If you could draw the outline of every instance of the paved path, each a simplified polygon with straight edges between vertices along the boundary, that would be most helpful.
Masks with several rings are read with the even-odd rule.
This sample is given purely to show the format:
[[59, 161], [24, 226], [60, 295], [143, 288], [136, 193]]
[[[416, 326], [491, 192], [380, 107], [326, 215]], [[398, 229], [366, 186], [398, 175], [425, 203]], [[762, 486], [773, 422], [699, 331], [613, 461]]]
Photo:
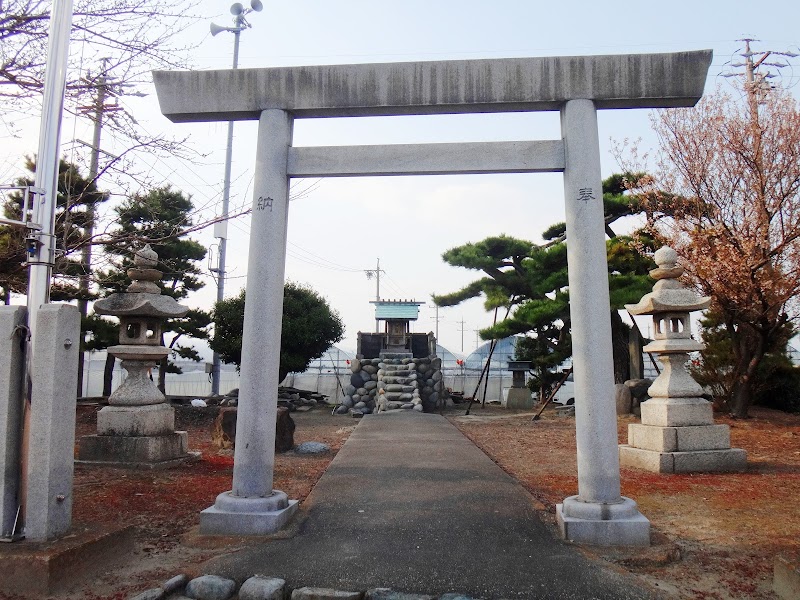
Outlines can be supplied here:
[[538, 519], [531, 496], [443, 417], [402, 411], [364, 417], [303, 505], [296, 534], [289, 539], [276, 539], [211, 562], [204, 571], [241, 578], [255, 573], [281, 577], [292, 587], [305, 585], [355, 590], [387, 586], [399, 591], [436, 594], [459, 592], [479, 598], [516, 598], [635, 599], [652, 597], [629, 578], [583, 556], [577, 549], [556, 538], [553, 530]]

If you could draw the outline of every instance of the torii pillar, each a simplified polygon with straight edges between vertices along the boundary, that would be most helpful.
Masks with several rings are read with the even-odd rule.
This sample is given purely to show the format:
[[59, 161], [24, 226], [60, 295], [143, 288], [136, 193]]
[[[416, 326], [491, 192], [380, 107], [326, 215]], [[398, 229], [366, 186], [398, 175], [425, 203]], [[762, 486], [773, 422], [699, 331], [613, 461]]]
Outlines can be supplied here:
[[[232, 490], [223, 494], [201, 516], [201, 532], [221, 534], [267, 534], [282, 528], [297, 506], [272, 487], [277, 386], [288, 209], [288, 182], [291, 177], [359, 176], [476, 173], [564, 172], [577, 431], [578, 493], [557, 506], [557, 517], [563, 537], [576, 542], [606, 545], [649, 545], [649, 521], [639, 513], [635, 501], [621, 496], [600, 163], [596, 113], [597, 109], [692, 107], [701, 97], [713, 53], [707, 50], [681, 53], [474, 60], [153, 73], [162, 113], [175, 122], [259, 120], [239, 402], [239, 414]], [[562, 139], [537, 141], [298, 148], [290, 145], [293, 118], [530, 111], [561, 110]]]

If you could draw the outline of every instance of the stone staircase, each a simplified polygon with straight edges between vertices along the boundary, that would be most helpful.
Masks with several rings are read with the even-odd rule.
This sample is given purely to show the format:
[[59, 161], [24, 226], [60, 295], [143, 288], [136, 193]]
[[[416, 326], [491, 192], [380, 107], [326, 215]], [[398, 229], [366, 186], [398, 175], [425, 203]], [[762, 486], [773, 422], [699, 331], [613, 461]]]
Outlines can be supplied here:
[[377, 411], [381, 412], [394, 409], [411, 409], [419, 411], [423, 411], [419, 390], [417, 366], [414, 362], [412, 354], [403, 352], [381, 352], [378, 376], [378, 394]]

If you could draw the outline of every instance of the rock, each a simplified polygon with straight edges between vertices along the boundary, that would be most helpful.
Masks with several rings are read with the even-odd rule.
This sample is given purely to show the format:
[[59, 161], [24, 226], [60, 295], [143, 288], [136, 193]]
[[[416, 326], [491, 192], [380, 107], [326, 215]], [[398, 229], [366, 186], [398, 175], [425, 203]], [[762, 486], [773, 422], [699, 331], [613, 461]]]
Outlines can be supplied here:
[[335, 409], [335, 413], [338, 414], [346, 414], [349, 412], [350, 408], [344, 405], [341, 405]]
[[181, 574], [171, 578], [162, 584], [161, 588], [164, 592], [165, 596], [171, 594], [179, 590], [181, 590], [186, 586], [190, 579], [187, 575]]
[[438, 370], [434, 371], [431, 377], [431, 378], [434, 382], [438, 382], [442, 380], [442, 372]]
[[290, 600], [361, 600], [363, 596], [363, 592], [354, 592], [330, 589], [331, 588], [322, 588], [304, 587], [293, 590]]
[[438, 371], [441, 369], [442, 365], [442, 359], [437, 357], [431, 360], [431, 368], [434, 370]]
[[356, 391], [356, 387], [352, 385], [348, 385], [344, 387], [344, 394], [347, 395], [352, 396]]
[[227, 600], [233, 596], [236, 589], [236, 584], [233, 580], [213, 575], [204, 575], [190, 580], [186, 587], [186, 596], [198, 600]]
[[350, 411], [350, 415], [354, 418], [362, 418], [364, 413], [358, 410], [352, 409]]
[[447, 593], [439, 597], [439, 600], [475, 600], [471, 597], [463, 594], [457, 593]]
[[346, 407], [349, 408], [353, 407], [354, 403], [353, 397], [349, 395], [344, 397], [341, 404]]
[[413, 409], [415, 405], [411, 403], [404, 403], [406, 404], [402, 404], [401, 408], [404, 409]]
[[[219, 412], [212, 426], [212, 444], [221, 449], [230, 449], [235, 447], [237, 412], [237, 407], [222, 407]], [[296, 425], [289, 414], [290, 410], [288, 407], [279, 406], [277, 411], [275, 447], [276, 452], [284, 452], [289, 450], [294, 446], [293, 435]]]
[[352, 372], [354, 373], [358, 373], [362, 368], [362, 364], [360, 360], [359, 359], [355, 359], [351, 361], [350, 366]]
[[373, 409], [369, 407], [364, 407], [366, 408], [361, 409], [362, 414], [366, 415], [368, 414], [372, 414], [373, 410]]
[[278, 407], [277, 411], [276, 426], [275, 448], [276, 452], [285, 452], [294, 448], [294, 441], [293, 436], [296, 426], [289, 413], [288, 408]]
[[633, 379], [625, 382], [625, 384], [630, 390], [632, 398], [640, 402], [646, 399], [648, 390], [653, 382], [649, 379]]
[[259, 576], [255, 576], [246, 580], [241, 587], [238, 596], [238, 600], [283, 600], [285, 592], [285, 580], [277, 578], [270, 578]]
[[434, 391], [438, 392], [442, 391], [443, 387], [443, 382], [441, 381], [437, 381], [434, 385], [433, 387]]
[[162, 600], [167, 595], [161, 587], [157, 588], [152, 588], [144, 591], [133, 597], [131, 600]]
[[396, 410], [402, 408], [403, 403], [395, 401], [391, 401], [387, 403], [387, 409], [390, 410]]
[[224, 449], [229, 449], [234, 447], [235, 439], [237, 412], [237, 408], [233, 407], [225, 407], [221, 408], [212, 426], [211, 441], [217, 448]]
[[418, 365], [417, 369], [419, 373], [423, 373], [423, 374], [429, 371], [430, 370], [430, 366], [428, 364], [422, 363]]
[[362, 366], [362, 371], [363, 371], [371, 375], [373, 375], [377, 374], [378, 370], [376, 366], [371, 364], [370, 365], [366, 365]]
[[632, 401], [631, 391], [629, 387], [624, 384], [615, 384], [615, 391], [616, 413], [618, 415], [626, 415], [631, 413]]
[[416, 386], [406, 385], [402, 387], [402, 392], [407, 393], [412, 393], [416, 391], [417, 390]]
[[365, 382], [364, 387], [366, 390], [371, 391], [377, 388], [377, 384], [378, 385], [376, 381], [369, 381]]
[[372, 380], [372, 374], [362, 369], [359, 373], [359, 375], [365, 383], [366, 382]]
[[351, 375], [350, 380], [351, 385], [356, 389], [362, 387], [364, 383], [364, 381], [359, 374], [355, 373]]
[[413, 362], [413, 359], [409, 358], [403, 358], [402, 360], [401, 358], [400, 364], [407, 365]]
[[394, 591], [388, 588], [375, 588], [366, 591], [365, 600], [434, 600], [434, 596], [417, 594], [411, 594]]
[[421, 399], [417, 396], [415, 396], [412, 401], [412, 403], [416, 405], [421, 403]]
[[433, 404], [439, 403], [438, 402], [439, 398], [439, 393], [437, 392], [432, 392], [428, 397], [428, 401]]
[[420, 404], [414, 404], [413, 406], [413, 410], [420, 412], [423, 412], [423, 406]]
[[325, 453], [330, 451], [330, 446], [320, 442], [309, 441], [311, 442], [305, 442], [297, 445], [294, 450], [296, 454], [320, 454]]
[[355, 409], [360, 410], [366, 407], [366, 403], [362, 401], [360, 401], [354, 405], [353, 408]]
[[366, 388], [362, 387], [360, 387], [359, 389], [358, 387], [357, 394], [360, 396], [364, 396], [368, 395], [368, 391]]
[[402, 393], [398, 396], [398, 400], [405, 401], [409, 401], [413, 399], [413, 395], [410, 393]]

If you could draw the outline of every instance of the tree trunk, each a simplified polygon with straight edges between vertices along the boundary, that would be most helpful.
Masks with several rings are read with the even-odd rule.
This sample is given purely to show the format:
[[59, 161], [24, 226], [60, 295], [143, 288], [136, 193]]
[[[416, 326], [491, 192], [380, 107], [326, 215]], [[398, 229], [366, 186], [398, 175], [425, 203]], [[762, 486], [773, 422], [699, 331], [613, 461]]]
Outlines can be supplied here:
[[749, 418], [749, 408], [753, 400], [753, 385], [756, 372], [764, 355], [766, 343], [762, 335], [754, 336], [743, 335], [738, 338], [734, 338], [733, 344], [739, 343], [738, 361], [736, 366], [738, 375], [734, 380], [731, 396], [731, 404], [730, 408], [732, 417], [744, 419]]
[[166, 376], [168, 364], [168, 357], [165, 357], [160, 360], [159, 364], [158, 383], [158, 389], [164, 394], [166, 394], [165, 390]]
[[623, 383], [630, 378], [630, 358], [628, 346], [628, 331], [617, 310], [611, 310], [612, 345], [614, 370], [614, 379], [615, 383]]
[[104, 369], [103, 390], [102, 395], [107, 398], [111, 395], [113, 372], [116, 358], [108, 352], [106, 359]]

